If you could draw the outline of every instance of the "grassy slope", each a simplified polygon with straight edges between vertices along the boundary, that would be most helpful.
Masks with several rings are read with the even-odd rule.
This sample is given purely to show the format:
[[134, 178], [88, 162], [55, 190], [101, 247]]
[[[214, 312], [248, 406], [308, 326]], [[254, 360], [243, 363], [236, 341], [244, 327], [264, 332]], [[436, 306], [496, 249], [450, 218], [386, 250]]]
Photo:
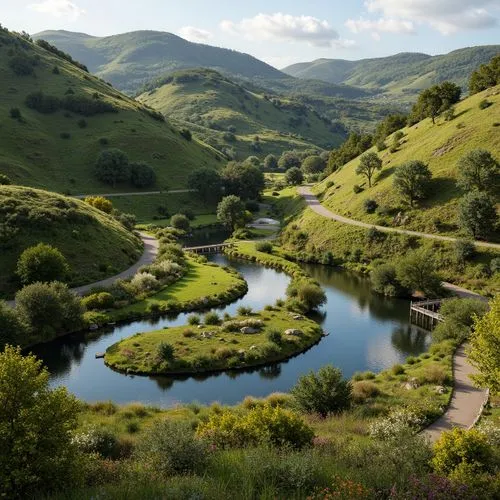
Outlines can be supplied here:
[[411, 53], [403, 53], [387, 57], [354, 61], [321, 59], [307, 63], [300, 63], [287, 67], [283, 71], [294, 76], [302, 78], [314, 78], [336, 84], [342, 83], [368, 89], [379, 89], [399, 98], [406, 99], [427, 87], [444, 80], [449, 80], [453, 81], [465, 89], [467, 85], [468, 75], [481, 64], [486, 63], [500, 51], [499, 45], [490, 45], [460, 49], [443, 55], [431, 56], [425, 54]]
[[[320, 339], [321, 330], [315, 322], [309, 319], [293, 320], [289, 312], [279, 310], [277, 311], [262, 311], [249, 317], [241, 316], [235, 317], [234, 320], [259, 319], [265, 323], [262, 330], [254, 334], [243, 334], [239, 332], [228, 332], [219, 326], [207, 325], [201, 330], [184, 326], [137, 334], [113, 345], [107, 350], [105, 360], [108, 365], [121, 370], [129, 370], [142, 373], [196, 372], [201, 371], [222, 370], [231, 367], [249, 367], [253, 365], [285, 359], [306, 349]], [[283, 337], [283, 345], [271, 354], [261, 353], [260, 348], [273, 344], [266, 338], [269, 331], [276, 330], [282, 333], [289, 328], [300, 329], [305, 334], [300, 337]], [[166, 363], [157, 358], [156, 351], [162, 342], [170, 343], [174, 348], [174, 360]], [[191, 364], [201, 357], [205, 357], [211, 360], [198, 369]], [[212, 332], [213, 337], [209, 338], [202, 337], [202, 332]], [[247, 353], [253, 356], [246, 360]], [[251, 346], [258, 346], [253, 351]]]
[[[71, 64], [32, 44], [26, 45], [25, 53], [41, 57], [33, 76], [17, 76], [8, 65], [10, 52], [17, 38], [2, 31], [0, 47], [0, 71], [3, 91], [0, 96], [0, 128], [2, 136], [2, 147], [0, 151], [0, 172], [9, 175], [14, 182], [61, 192], [88, 193], [134, 190], [128, 185], [118, 186], [114, 189], [97, 181], [93, 175], [93, 166], [100, 151], [106, 147], [116, 147], [124, 150], [132, 161], [145, 160], [155, 169], [158, 178], [157, 187], [183, 187], [190, 170], [200, 165], [216, 166], [217, 152], [195, 141], [187, 142], [172, 125], [155, 120], [146, 113], [143, 106]], [[82, 116], [61, 111], [51, 114], [42, 114], [25, 106], [24, 101], [29, 93], [40, 90], [47, 94], [62, 97], [70, 87], [76, 95], [84, 94], [90, 97], [97, 91], [103, 100], [111, 103], [118, 109], [119, 113], [104, 113], [85, 118], [88, 124], [87, 128], [80, 128], [77, 124]], [[18, 106], [24, 118], [23, 122], [10, 118], [9, 110]], [[99, 142], [99, 138], [107, 138], [109, 144], [103, 147]], [[59, 136], [63, 131], [71, 134], [70, 139], [64, 139]], [[59, 74], [51, 73], [54, 66], [59, 67]]]
[[111, 217], [83, 202], [45, 191], [15, 186], [0, 186], [0, 226], [14, 228], [15, 233], [0, 240], [1, 248], [0, 271], [0, 296], [10, 294], [19, 285], [14, 275], [17, 260], [23, 249], [41, 242], [53, 245], [61, 251], [69, 263], [72, 273], [71, 284], [76, 285], [95, 281], [124, 270], [136, 261], [141, 252], [141, 245], [139, 240]]
[[[307, 107], [286, 99], [281, 99], [282, 103], [280, 107], [274, 105], [261, 94], [255, 93], [213, 71], [201, 70], [191, 70], [173, 74], [171, 82], [139, 96], [139, 100], [158, 110], [171, 119], [183, 122], [189, 122], [187, 126], [195, 125], [194, 132], [202, 138], [217, 141], [235, 149], [243, 157], [253, 154], [251, 143], [256, 135], [260, 137], [263, 153], [279, 152], [284, 149], [305, 148], [315, 145], [327, 148], [338, 145], [344, 138], [341, 133], [336, 132]], [[237, 141], [224, 141], [222, 132], [215, 131], [207, 126], [207, 121], [225, 132], [230, 125], [236, 128]], [[184, 82], [187, 76], [191, 81]], [[298, 121], [297, 126], [291, 121]]]
[[[315, 188], [316, 192], [322, 194], [322, 204], [334, 212], [371, 223], [384, 223], [391, 226], [394, 215], [403, 210], [410, 218], [405, 228], [432, 233], [437, 232], [434, 220], [439, 219], [443, 222], [441, 230], [442, 234], [459, 235], [457, 224], [457, 204], [463, 193], [455, 186], [457, 160], [471, 150], [477, 148], [484, 148], [500, 159], [500, 134], [498, 126], [500, 119], [500, 85], [466, 99], [456, 106], [457, 117], [447, 123], [440, 117], [434, 126], [429, 118], [409, 128], [403, 129], [405, 135], [397, 152], [392, 153], [387, 149], [378, 153], [383, 162], [383, 169], [374, 175], [375, 182], [371, 189], [365, 179], [354, 172], [360, 161], [357, 157], [326, 179]], [[410, 160], [420, 160], [428, 164], [433, 176], [431, 196], [413, 210], [405, 207], [392, 187], [394, 170], [399, 165]], [[389, 209], [391, 215], [366, 214], [362, 203], [367, 199], [374, 199], [382, 207]], [[494, 104], [482, 111], [478, 106], [479, 102], [486, 98]], [[356, 183], [365, 189], [361, 193], [355, 194], [352, 189]], [[385, 141], [388, 146], [392, 145], [392, 135]], [[329, 181], [336, 184], [327, 190], [326, 186]]]

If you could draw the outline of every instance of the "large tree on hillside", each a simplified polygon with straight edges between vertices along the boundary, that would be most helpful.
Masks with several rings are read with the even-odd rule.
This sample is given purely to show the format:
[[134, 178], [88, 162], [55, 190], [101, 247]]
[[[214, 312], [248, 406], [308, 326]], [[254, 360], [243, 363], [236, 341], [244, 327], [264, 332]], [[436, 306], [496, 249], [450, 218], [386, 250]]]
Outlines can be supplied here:
[[101, 181], [114, 187], [117, 183], [127, 181], [130, 179], [130, 167], [128, 157], [124, 152], [116, 148], [112, 148], [101, 152], [97, 159], [95, 166], [95, 175]]
[[313, 174], [322, 172], [325, 168], [325, 163], [322, 158], [318, 155], [313, 155], [306, 157], [302, 163], [302, 169], [304, 173], [309, 174]]
[[473, 329], [473, 333], [470, 339], [470, 345], [468, 356], [472, 364], [481, 372], [477, 375], [473, 376], [474, 380], [482, 387], [488, 387], [493, 394], [500, 394], [500, 295], [497, 295], [490, 303], [490, 311], [480, 318], [476, 319]]
[[500, 186], [500, 163], [493, 157], [489, 151], [482, 149], [475, 149], [460, 158], [457, 164], [457, 186], [467, 191], [474, 189], [481, 191], [485, 191], [494, 194], [499, 192]]
[[459, 86], [449, 81], [444, 82], [426, 89], [420, 93], [417, 103], [413, 107], [409, 119], [409, 125], [413, 124], [425, 118], [430, 117], [435, 124], [435, 119], [439, 114], [448, 109], [454, 104], [460, 100], [461, 90]]
[[204, 202], [212, 201], [216, 201], [220, 199], [222, 191], [222, 180], [220, 175], [216, 170], [206, 167], [201, 167], [191, 172], [188, 178], [188, 186], [197, 191]]
[[239, 227], [244, 226], [245, 216], [245, 207], [240, 198], [234, 195], [230, 195], [223, 198], [219, 203], [217, 207], [217, 219], [227, 227], [233, 231]]
[[469, 91], [471, 95], [475, 94], [486, 89], [494, 86], [500, 84], [500, 54], [491, 59], [490, 63], [481, 65], [477, 70], [472, 73], [469, 82]]
[[259, 199], [265, 184], [264, 175], [262, 171], [257, 167], [251, 164], [234, 162], [229, 162], [225, 168], [221, 171], [221, 175], [225, 191], [225, 194], [237, 196], [244, 200], [253, 199], [251, 200]]
[[483, 192], [473, 191], [465, 195], [462, 199], [459, 206], [459, 223], [462, 229], [466, 230], [475, 238], [485, 238], [495, 229], [498, 219], [494, 203], [488, 195]]
[[361, 156], [359, 165], [356, 169], [356, 174], [364, 176], [368, 181], [369, 187], [373, 186], [372, 185], [372, 178], [374, 173], [382, 168], [382, 161], [375, 152], [370, 152]]
[[398, 192], [409, 205], [413, 207], [415, 200], [422, 199], [427, 195], [432, 175], [428, 167], [422, 161], [412, 160], [398, 167], [395, 172], [394, 175], [393, 185]]

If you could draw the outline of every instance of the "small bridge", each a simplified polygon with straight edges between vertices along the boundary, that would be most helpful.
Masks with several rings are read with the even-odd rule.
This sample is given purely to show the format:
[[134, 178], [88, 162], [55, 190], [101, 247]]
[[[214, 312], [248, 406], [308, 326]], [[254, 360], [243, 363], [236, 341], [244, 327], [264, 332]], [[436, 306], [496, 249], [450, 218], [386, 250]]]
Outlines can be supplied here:
[[438, 312], [442, 302], [441, 298], [436, 300], [429, 300], [414, 302], [410, 302], [410, 322], [422, 327], [428, 330], [432, 330], [439, 322], [443, 321], [443, 316]]
[[220, 253], [226, 248], [234, 247], [234, 243], [220, 243], [218, 244], [209, 245], [190, 247], [184, 247], [183, 250], [189, 252], [197, 253], [198, 254], [203, 254]]

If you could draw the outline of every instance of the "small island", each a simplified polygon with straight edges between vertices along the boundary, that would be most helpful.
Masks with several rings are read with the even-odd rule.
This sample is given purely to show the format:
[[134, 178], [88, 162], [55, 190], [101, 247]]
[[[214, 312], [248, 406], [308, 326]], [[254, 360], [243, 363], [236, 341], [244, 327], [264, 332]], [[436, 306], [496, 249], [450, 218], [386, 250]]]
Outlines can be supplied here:
[[246, 312], [235, 317], [225, 317], [223, 322], [214, 312], [206, 314], [203, 324], [196, 324], [198, 317], [194, 316], [189, 319], [192, 324], [144, 333], [138, 333], [109, 347], [105, 355], [105, 361], [108, 366], [118, 371], [135, 374], [157, 375], [162, 374], [192, 374], [253, 367], [284, 360], [305, 351], [320, 340], [323, 335], [321, 327], [313, 321], [301, 315], [278, 307], [268, 306], [264, 311], [257, 313]]

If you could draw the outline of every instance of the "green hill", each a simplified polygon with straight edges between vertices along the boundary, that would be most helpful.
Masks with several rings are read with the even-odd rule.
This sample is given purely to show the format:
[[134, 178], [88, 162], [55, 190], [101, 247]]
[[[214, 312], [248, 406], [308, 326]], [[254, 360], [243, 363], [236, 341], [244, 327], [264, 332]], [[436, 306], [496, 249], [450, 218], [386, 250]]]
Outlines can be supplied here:
[[[393, 152], [388, 148], [378, 154], [383, 161], [382, 170], [375, 175], [374, 185], [370, 188], [363, 178], [354, 172], [360, 161], [359, 157], [346, 164], [316, 187], [317, 192], [322, 193], [323, 204], [336, 213], [371, 223], [378, 223], [384, 225], [392, 225], [394, 216], [402, 211], [407, 217], [405, 228], [429, 233], [438, 232], [451, 235], [458, 235], [457, 212], [458, 200], [464, 194], [456, 185], [456, 165], [459, 158], [472, 149], [483, 148], [491, 152], [496, 158], [500, 158], [500, 87], [498, 86], [462, 100], [456, 107], [456, 118], [446, 122], [441, 116], [433, 126], [431, 119], [427, 119], [411, 127], [402, 129], [404, 135], [397, 150]], [[393, 175], [396, 167], [410, 160], [421, 160], [427, 164], [433, 175], [431, 196], [412, 211], [404, 206], [393, 188]], [[379, 207], [377, 213], [367, 214], [363, 205], [366, 199], [374, 199]], [[485, 98], [492, 104], [485, 109], [480, 109], [479, 104]], [[357, 194], [353, 191], [354, 185], [358, 185], [364, 190]], [[388, 146], [393, 145], [393, 137], [389, 136], [385, 141]], [[326, 188], [332, 181], [334, 186]], [[438, 219], [443, 224], [435, 224]], [[376, 152], [376, 147], [370, 150]]]
[[310, 79], [316, 79], [335, 84], [343, 84], [390, 93], [403, 99], [411, 100], [420, 90], [445, 80], [451, 80], [466, 89], [469, 74], [481, 64], [486, 63], [494, 56], [500, 52], [500, 45], [491, 45], [465, 48], [453, 51], [447, 54], [434, 56], [418, 53], [402, 53], [387, 57], [354, 61], [331, 59], [320, 59], [307, 63], [294, 64], [283, 69], [285, 73], [299, 78]]
[[[2, 146], [0, 150], [0, 173], [7, 174], [15, 184], [22, 184], [68, 193], [89, 193], [133, 190], [128, 183], [111, 188], [97, 181], [92, 173], [96, 159], [102, 150], [111, 147], [123, 149], [132, 161], [147, 161], [157, 174], [156, 187], [183, 187], [190, 170], [201, 165], [216, 166], [218, 155], [213, 149], [195, 141], [188, 141], [182, 137], [177, 129], [152, 110], [127, 97], [66, 59], [2, 29], [0, 33], [0, 71], [3, 90], [0, 97], [0, 127], [2, 135]], [[27, 104], [27, 96], [31, 96], [30, 108]]]
[[346, 132], [343, 127], [333, 124], [311, 108], [291, 99], [270, 97], [250, 90], [212, 70], [196, 69], [177, 72], [160, 81], [159, 86], [140, 95], [138, 100], [158, 110], [170, 119], [193, 130], [198, 137], [222, 151], [233, 149], [241, 159], [252, 154], [278, 153], [285, 149], [302, 149], [314, 147], [330, 148], [338, 145], [346, 138]]
[[70, 283], [74, 286], [99, 280], [118, 273], [135, 263], [142, 251], [141, 241], [112, 217], [81, 201], [46, 191], [18, 186], [0, 186], [0, 297], [10, 297], [14, 290], [19, 287], [15, 274], [17, 259], [24, 249], [41, 242], [56, 246], [66, 258], [71, 270]]

